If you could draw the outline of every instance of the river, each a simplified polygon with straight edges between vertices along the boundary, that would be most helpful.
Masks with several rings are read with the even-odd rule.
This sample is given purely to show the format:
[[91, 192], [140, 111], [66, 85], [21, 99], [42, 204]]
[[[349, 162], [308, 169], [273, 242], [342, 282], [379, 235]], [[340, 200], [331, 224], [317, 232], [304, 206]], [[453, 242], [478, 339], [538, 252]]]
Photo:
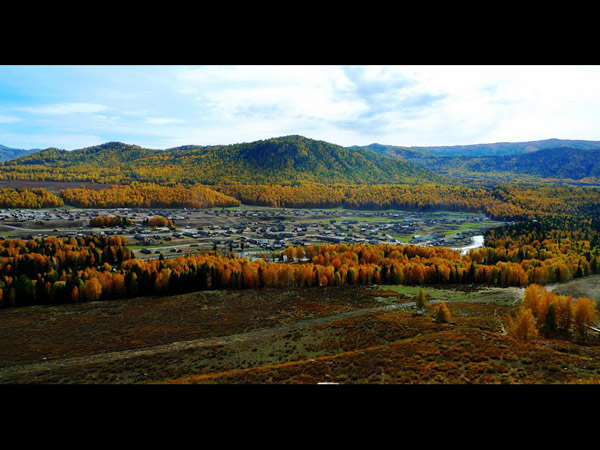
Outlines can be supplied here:
[[[471, 237], [471, 244], [466, 246], [458, 247], [452, 247], [453, 250], [460, 250], [461, 254], [462, 255], [466, 254], [469, 250], [477, 248], [483, 247], [484, 241], [484, 235], [476, 235]], [[262, 259], [251, 255], [255, 254], [259, 254], [270, 253], [270, 250], [260, 249], [262, 250], [253, 250], [245, 251], [242, 255], [247, 257], [252, 261]], [[419, 243], [415, 245], [420, 245]]]
[[472, 243], [466, 246], [461, 247], [453, 248], [453, 250], [460, 250], [461, 254], [461, 255], [466, 254], [469, 250], [477, 248], [483, 247], [484, 241], [484, 236], [482, 235], [476, 235], [472, 237]]

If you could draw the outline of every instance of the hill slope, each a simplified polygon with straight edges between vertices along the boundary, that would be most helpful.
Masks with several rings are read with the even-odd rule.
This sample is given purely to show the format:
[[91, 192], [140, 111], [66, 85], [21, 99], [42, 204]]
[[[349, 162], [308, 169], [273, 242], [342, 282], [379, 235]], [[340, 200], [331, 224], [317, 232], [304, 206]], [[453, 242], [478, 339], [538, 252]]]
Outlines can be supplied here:
[[[596, 147], [586, 148], [565, 146], [540, 149], [530, 152], [511, 155], [471, 156], [451, 156], [428, 153], [423, 149], [389, 146], [374, 144], [366, 147], [374, 151], [403, 160], [441, 174], [462, 178], [502, 179], [509, 180], [516, 177], [543, 178], [580, 180], [589, 178], [600, 179], [600, 142]], [[587, 142], [586, 146], [594, 141], [571, 141], [576, 143]]]
[[443, 178], [427, 170], [400, 159], [387, 157], [365, 149], [353, 150], [326, 142], [309, 139], [301, 136], [287, 136], [252, 142], [223, 146], [187, 146], [164, 150], [155, 150], [114, 142], [73, 151], [68, 151], [51, 148], [0, 165], [0, 178], [62, 180], [85, 180], [115, 183], [134, 180], [169, 184], [182, 183], [221, 184], [242, 183], [246, 184], [312, 182], [328, 184], [342, 184], [442, 182]]
[[402, 156], [408, 154], [426, 154], [438, 156], [469, 156], [473, 157], [484, 156], [516, 155], [534, 152], [545, 149], [566, 147], [583, 150], [600, 148], [600, 141], [556, 139], [548, 139], [544, 140], [521, 142], [505, 142], [481, 144], [446, 146], [413, 147], [373, 144], [360, 147], [356, 146], [348, 147], [353, 149], [362, 148], [367, 149], [390, 156]]
[[37, 150], [28, 150], [11, 148], [0, 144], [0, 161], [4, 161], [14, 159], [30, 153]]
[[455, 157], [437, 158], [436, 163], [438, 170], [448, 173], [506, 173], [521, 174], [547, 178], [563, 178], [577, 180], [588, 178], [600, 178], [600, 147], [595, 149], [576, 149], [567, 147], [545, 149], [527, 154], [472, 158], [464, 157]]

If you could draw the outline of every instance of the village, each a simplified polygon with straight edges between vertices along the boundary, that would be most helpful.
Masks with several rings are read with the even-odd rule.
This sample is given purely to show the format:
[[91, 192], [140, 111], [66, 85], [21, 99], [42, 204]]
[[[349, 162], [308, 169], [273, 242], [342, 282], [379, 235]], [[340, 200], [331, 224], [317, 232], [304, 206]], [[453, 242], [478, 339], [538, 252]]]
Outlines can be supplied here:
[[[491, 220], [481, 214], [465, 212], [363, 211], [339, 209], [301, 209], [242, 206], [237, 208], [181, 209], [132, 209], [128, 208], [94, 209], [83, 209], [66, 207], [43, 210], [0, 210], [0, 239], [17, 238], [26, 239], [49, 236], [68, 237], [92, 234], [125, 236], [136, 257], [144, 259], [166, 257], [176, 254], [192, 254], [199, 251], [216, 250], [225, 253], [230, 252], [240, 256], [257, 257], [269, 256], [291, 246], [321, 245], [329, 243], [412, 244], [458, 248], [469, 246], [473, 241], [472, 237], [483, 235], [487, 229], [503, 224]], [[90, 220], [99, 216], [117, 216], [129, 219], [133, 225], [118, 227], [90, 227]], [[145, 219], [159, 215], [173, 221], [174, 227], [150, 227], [144, 224]]]

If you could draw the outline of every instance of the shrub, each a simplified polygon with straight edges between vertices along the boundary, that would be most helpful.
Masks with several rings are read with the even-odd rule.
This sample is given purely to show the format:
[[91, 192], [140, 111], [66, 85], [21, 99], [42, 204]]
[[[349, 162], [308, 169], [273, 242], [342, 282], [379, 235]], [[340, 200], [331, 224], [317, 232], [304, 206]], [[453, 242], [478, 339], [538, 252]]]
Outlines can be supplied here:
[[425, 309], [427, 306], [427, 301], [425, 292], [421, 289], [420, 289], [418, 294], [415, 299], [415, 301], [417, 309]]
[[446, 305], [445, 302], [442, 301], [439, 305], [436, 312], [436, 319], [438, 322], [445, 323], [449, 321], [451, 317], [451, 314]]

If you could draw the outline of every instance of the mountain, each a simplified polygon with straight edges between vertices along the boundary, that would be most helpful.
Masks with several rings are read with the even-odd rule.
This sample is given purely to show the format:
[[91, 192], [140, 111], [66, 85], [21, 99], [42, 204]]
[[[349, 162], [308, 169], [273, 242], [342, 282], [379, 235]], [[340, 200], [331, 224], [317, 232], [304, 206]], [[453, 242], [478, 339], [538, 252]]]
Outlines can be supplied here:
[[30, 153], [37, 151], [37, 149], [29, 150], [11, 148], [0, 144], [0, 161], [4, 161], [14, 159]]
[[459, 156], [437, 155], [428, 153], [421, 149], [414, 149], [410, 150], [400, 147], [386, 146], [376, 147], [368, 146], [375, 150], [441, 174], [459, 178], [497, 179], [508, 180], [525, 177], [532, 181], [543, 178], [581, 180], [591, 178], [600, 180], [600, 142], [597, 147], [589, 149], [566, 146], [542, 149], [531, 152], [512, 155], [480, 156]]
[[391, 158], [366, 149], [350, 149], [330, 143], [299, 136], [284, 136], [255, 142], [216, 146], [186, 146], [162, 150], [154, 150], [116, 142], [70, 151], [50, 148], [0, 165], [0, 178], [63, 180], [82, 180], [113, 183], [132, 180], [165, 183], [250, 184], [312, 182], [328, 184], [357, 184], [443, 182], [444, 178], [423, 168], [397, 158]]
[[531, 153], [515, 155], [490, 156], [473, 158], [465, 157], [454, 157], [438, 158], [434, 161], [438, 171], [448, 173], [507, 173], [528, 175], [545, 178], [563, 178], [577, 180], [588, 178], [600, 178], [600, 145], [594, 149], [585, 149], [566, 147], [550, 148], [544, 149]]
[[524, 154], [541, 150], [546, 149], [566, 147], [576, 149], [593, 149], [600, 148], [600, 141], [577, 140], [555, 139], [521, 142], [506, 142], [482, 144], [443, 146], [421, 147], [410, 147], [375, 144], [360, 147], [356, 146], [348, 148], [356, 149], [361, 148], [369, 149], [376, 152], [390, 156], [404, 156], [406, 152], [413, 153], [423, 153], [438, 156], [492, 156]]

